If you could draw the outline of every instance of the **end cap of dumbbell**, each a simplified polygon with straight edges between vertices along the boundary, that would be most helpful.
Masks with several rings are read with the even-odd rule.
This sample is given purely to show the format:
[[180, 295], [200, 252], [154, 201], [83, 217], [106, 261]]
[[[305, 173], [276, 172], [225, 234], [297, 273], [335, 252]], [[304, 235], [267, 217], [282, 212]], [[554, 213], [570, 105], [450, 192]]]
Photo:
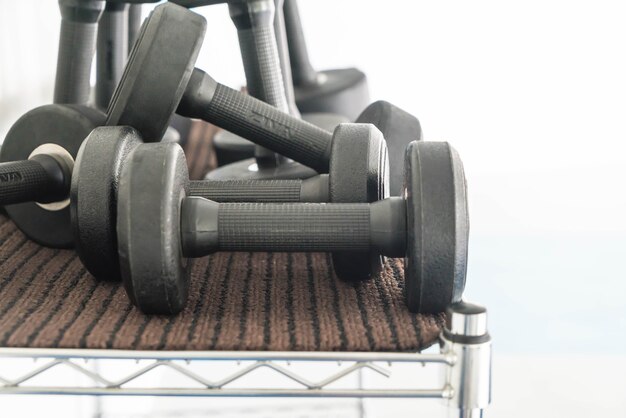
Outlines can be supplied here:
[[[131, 126], [139, 131], [146, 142], [160, 141], [164, 134], [185, 90], [201, 47], [206, 29], [206, 20], [201, 16], [175, 4], [166, 3], [157, 7], [143, 25], [121, 79], [109, 105], [107, 125], [120, 125]], [[163, 60], [161, 51], [167, 51], [167, 60]]]
[[139, 145], [131, 152], [129, 160], [122, 170], [119, 188], [117, 225], [119, 256], [122, 278], [127, 292], [132, 302], [144, 312], [150, 314], [176, 314], [184, 308], [187, 298], [189, 282], [189, 272], [188, 261], [182, 254], [181, 229], [181, 203], [188, 192], [189, 184], [187, 163], [181, 147], [173, 143], [155, 143]]
[[[369, 203], [383, 199], [388, 196], [388, 160], [386, 144], [381, 132], [372, 124], [354, 124], [346, 123], [340, 125], [334, 130], [329, 171], [330, 203]], [[359, 281], [369, 279], [379, 274], [384, 262], [383, 257], [373, 251], [363, 253], [343, 252], [334, 252], [332, 256], [334, 271], [340, 279], [348, 281]]]
[[407, 148], [405, 166], [405, 186], [407, 226], [407, 246], [405, 262], [406, 299], [410, 312], [435, 313], [445, 311], [449, 304], [460, 300], [465, 286], [467, 263], [469, 228], [466, 191], [466, 184], [462, 163], [457, 153], [447, 142], [434, 142], [414, 141]]
[[143, 142], [137, 131], [130, 127], [110, 126], [95, 128], [84, 141], [77, 155], [70, 192], [72, 227], [76, 249], [79, 257], [88, 271], [98, 280], [113, 281], [121, 281], [117, 248], [116, 219], [118, 188], [120, 173], [131, 151]]

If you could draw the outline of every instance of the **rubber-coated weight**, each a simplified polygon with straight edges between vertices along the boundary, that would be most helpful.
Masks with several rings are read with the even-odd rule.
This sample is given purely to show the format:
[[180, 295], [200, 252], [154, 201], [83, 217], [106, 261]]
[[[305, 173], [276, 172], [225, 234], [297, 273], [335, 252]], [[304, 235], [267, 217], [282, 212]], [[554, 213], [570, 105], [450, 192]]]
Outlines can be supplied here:
[[[333, 141], [332, 158], [329, 171], [330, 187], [330, 202], [337, 203], [369, 203], [388, 198], [389, 180], [387, 147], [380, 131], [371, 125], [347, 124], [341, 124], [335, 131], [335, 140]], [[346, 281], [357, 281], [369, 279], [379, 274], [382, 268], [384, 260], [382, 256], [376, 252], [370, 250], [363, 252], [333, 252], [332, 256], [334, 269], [337, 276]], [[364, 129], [367, 125], [373, 129]]]
[[[82, 106], [55, 105], [42, 106], [31, 111], [22, 116], [10, 129], [0, 150], [0, 161], [5, 162], [23, 160], [27, 160], [33, 151], [42, 145], [51, 143], [59, 145], [74, 158], [84, 138], [96, 127], [104, 123], [105, 116], [99, 111]], [[71, 246], [73, 242], [70, 225], [70, 215], [69, 206], [59, 210], [49, 210], [34, 201], [5, 206], [6, 211], [17, 227], [21, 230], [31, 239], [40, 244], [48, 246], [66, 248]]]
[[[198, 55], [206, 29], [206, 19], [175, 4], [165, 4], [169, 7], [160, 6], [155, 9], [142, 27], [133, 51], [130, 56], [121, 80], [112, 98], [108, 111], [107, 125], [127, 125], [139, 130], [145, 141], [161, 141], [193, 70], [193, 64]], [[173, 42], [176, 48], [170, 48]]]

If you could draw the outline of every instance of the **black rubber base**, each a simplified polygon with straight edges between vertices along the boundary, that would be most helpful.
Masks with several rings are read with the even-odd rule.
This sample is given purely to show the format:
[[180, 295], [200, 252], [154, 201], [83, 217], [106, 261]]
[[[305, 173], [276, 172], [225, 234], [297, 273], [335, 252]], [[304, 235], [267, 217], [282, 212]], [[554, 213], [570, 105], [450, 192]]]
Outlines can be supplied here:
[[[130, 160], [124, 167], [120, 176], [117, 229], [119, 246], [119, 258], [122, 276], [127, 293], [134, 304], [140, 308], [142, 312], [150, 314], [175, 314], [182, 310], [187, 299], [189, 280], [189, 262], [182, 254], [181, 232], [180, 225], [182, 200], [185, 196], [189, 185], [187, 164], [181, 148], [172, 144], [158, 143], [136, 148], [130, 155]], [[157, 160], [149, 151], [155, 148], [165, 148], [166, 152], [159, 153], [162, 158]]]
[[406, 301], [410, 312], [429, 313], [440, 312], [446, 309], [448, 305], [461, 299], [465, 284], [467, 264], [469, 225], [466, 192], [466, 183], [462, 163], [457, 153], [449, 144], [442, 142], [414, 141], [407, 147], [405, 167], [407, 234], [406, 240], [407, 244], [405, 261]]
[[[160, 141], [163, 137], [188, 83], [205, 34], [206, 22], [201, 16], [190, 13], [184, 8], [171, 4], [157, 6], [143, 25], [136, 43], [128, 61], [121, 79], [109, 105], [107, 122], [107, 126], [132, 126], [140, 133], [146, 142]], [[167, 50], [167, 57], [163, 55], [163, 50]]]
[[295, 85], [294, 89], [297, 107], [302, 113], [327, 112], [343, 115], [353, 122], [370, 101], [367, 79], [364, 73], [354, 68], [346, 69], [336, 69], [318, 72], [318, 83], [310, 85]]

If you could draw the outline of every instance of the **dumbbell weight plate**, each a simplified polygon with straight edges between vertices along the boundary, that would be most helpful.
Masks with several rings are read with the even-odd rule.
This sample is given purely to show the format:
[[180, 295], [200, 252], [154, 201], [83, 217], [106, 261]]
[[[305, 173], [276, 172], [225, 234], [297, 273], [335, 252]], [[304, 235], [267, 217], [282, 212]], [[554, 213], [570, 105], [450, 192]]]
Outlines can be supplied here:
[[[106, 130], [98, 129], [92, 131], [83, 143], [76, 158], [70, 192], [70, 208], [74, 240], [79, 257], [89, 272], [100, 280], [118, 281], [120, 278], [116, 228], [117, 196], [120, 173], [129, 153], [142, 142], [136, 131], [128, 127], [111, 127]], [[114, 129], [116, 133], [115, 137], [109, 134]]]
[[[133, 207], [128, 199], [119, 199], [118, 204], [118, 235], [120, 264], [123, 278], [149, 278], [149, 280], [125, 280], [124, 284], [131, 301], [144, 312], [179, 312], [186, 302], [188, 289], [189, 277], [188, 261], [182, 255], [180, 222], [175, 221], [181, 219], [181, 204], [188, 191], [189, 183], [187, 164], [181, 148], [161, 143], [151, 149], [160, 152], [133, 152], [124, 168], [119, 185], [120, 196], [132, 195], [143, 208]], [[140, 170], [134, 170], [138, 163], [142, 164]], [[144, 204], [147, 202], [159, 202], [155, 204]], [[137, 216], [138, 211], [142, 212], [142, 216]]]
[[[206, 21], [200, 15], [190, 14], [184, 7], [157, 8], [142, 27], [135, 47], [136, 53], [131, 54], [132, 63], [127, 64], [118, 88], [111, 100], [107, 122], [108, 126], [123, 125], [132, 126], [141, 133], [145, 141], [152, 142], [161, 140], [184, 92], [190, 77], [206, 31]], [[162, 60], [160, 52], [164, 48], [168, 48], [166, 60]], [[169, 48], [174, 38], [176, 42], [176, 48]], [[161, 24], [162, 19], [169, 24]]]
[[[380, 131], [370, 124], [341, 124], [335, 130], [331, 152], [333, 156], [329, 169], [330, 203], [369, 203], [388, 198], [388, 157], [384, 139]], [[364, 253], [356, 252], [333, 252], [332, 257], [334, 270], [338, 277], [346, 281], [357, 281], [369, 279], [378, 274], [381, 270], [384, 262], [383, 257], [373, 252], [369, 251]], [[367, 142], [370, 146], [362, 147], [362, 142]]]
[[469, 221], [467, 208], [466, 185], [462, 163], [456, 151], [445, 142], [424, 142], [420, 141], [410, 144], [406, 152], [405, 171], [405, 185], [407, 216], [407, 246], [405, 262], [406, 297], [407, 305], [412, 312], [439, 312], [451, 301], [459, 301], [465, 285], [467, 264]]
[[[94, 128], [103, 124], [106, 116], [97, 110], [82, 106], [62, 105], [45, 105], [32, 110], [21, 117], [12, 127], [8, 133], [0, 150], [0, 161], [4, 162], [28, 159], [34, 149], [52, 142], [66, 150], [74, 159], [83, 140]], [[67, 248], [72, 246], [73, 242], [70, 224], [70, 210], [68, 206], [58, 210], [50, 210], [34, 202], [29, 202], [6, 206], [6, 211], [18, 227], [31, 239], [40, 244], [57, 248]]]
[[385, 101], [378, 101], [369, 105], [360, 115], [355, 122], [360, 123], [372, 123], [382, 132], [387, 142], [390, 163], [389, 174], [389, 194], [392, 196], [401, 196], [403, 188], [404, 176], [404, 166], [403, 162], [405, 157], [406, 148], [410, 142], [422, 140], [422, 132], [420, 122], [416, 117], [394, 105]]

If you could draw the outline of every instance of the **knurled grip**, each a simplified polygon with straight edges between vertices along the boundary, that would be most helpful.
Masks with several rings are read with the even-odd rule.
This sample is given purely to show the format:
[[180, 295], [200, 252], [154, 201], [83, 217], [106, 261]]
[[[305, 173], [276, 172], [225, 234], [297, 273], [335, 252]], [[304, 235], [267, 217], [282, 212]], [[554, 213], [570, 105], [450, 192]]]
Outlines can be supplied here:
[[40, 162], [32, 160], [24, 160], [20, 161], [0, 163], [0, 205], [7, 205], [32, 201], [47, 203], [60, 200], [66, 197], [69, 187], [62, 177], [51, 175]]
[[251, 180], [238, 180], [208, 181], [201, 180], [197, 181], [191, 181], [188, 195], [200, 197], [221, 202], [265, 202], [269, 203], [276, 202], [300, 202], [302, 181], [300, 180], [269, 180], [265, 181]]
[[285, 112], [289, 112], [284, 89], [284, 84], [278, 54], [273, 25], [262, 25], [248, 29], [239, 29], [238, 33], [240, 46], [246, 77], [248, 93], [253, 96]]
[[202, 110], [202, 117], [207, 121], [294, 160], [312, 168], [321, 173], [328, 173], [330, 150], [332, 139], [331, 133], [309, 123], [291, 116], [259, 100], [217, 83], [212, 99]]
[[[273, 24], [275, 13], [273, 0], [255, 0], [241, 3], [230, 3], [229, 8], [233, 21], [237, 27], [240, 47], [249, 94], [285, 112], [289, 112], [275, 34]], [[276, 156], [270, 151], [257, 145], [255, 152], [258, 165], [265, 167], [273, 167], [280, 161], [280, 157]]]
[[229, 251], [278, 251], [302, 252], [351, 251], [367, 251], [370, 247], [370, 212], [368, 204], [336, 204], [330, 205], [309, 203], [295, 204], [231, 203], [219, 204], [218, 215], [218, 235], [219, 249]]
[[91, 65], [95, 50], [96, 42], [97, 24], [91, 24], [70, 22], [64, 20], [61, 25], [54, 95], [54, 103], [70, 104], [80, 104], [89, 102]]

